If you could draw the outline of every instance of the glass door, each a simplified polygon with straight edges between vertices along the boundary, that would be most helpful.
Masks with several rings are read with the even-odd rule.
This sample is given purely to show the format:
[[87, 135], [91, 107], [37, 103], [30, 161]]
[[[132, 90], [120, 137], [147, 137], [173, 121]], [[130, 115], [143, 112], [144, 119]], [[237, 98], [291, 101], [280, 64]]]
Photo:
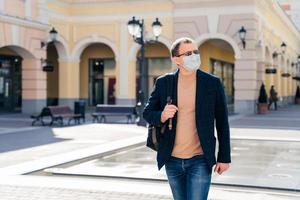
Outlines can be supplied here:
[[0, 111], [9, 111], [13, 109], [12, 105], [11, 96], [12, 96], [11, 93], [12, 92], [11, 87], [11, 79], [5, 74], [4, 70], [0, 69]]
[[100, 59], [90, 59], [89, 62], [89, 105], [91, 106], [95, 106], [98, 104], [104, 104], [104, 61]]
[[234, 102], [234, 96], [233, 87], [234, 89], [233, 82], [233, 78], [234, 74], [233, 69], [233, 65], [228, 63], [224, 63], [223, 68], [223, 82], [225, 86], [225, 93], [227, 97], [228, 104], [233, 104]]
[[20, 57], [8, 56], [0, 56], [0, 111], [6, 111], [4, 112], [15, 111], [20, 111], [21, 109], [22, 100], [21, 83], [21, 59]]
[[213, 59], [211, 59], [212, 73], [213, 74], [217, 76], [221, 79], [223, 84], [225, 88], [224, 88], [227, 99], [227, 103], [229, 104], [233, 104], [234, 102], [234, 65], [230, 63]]

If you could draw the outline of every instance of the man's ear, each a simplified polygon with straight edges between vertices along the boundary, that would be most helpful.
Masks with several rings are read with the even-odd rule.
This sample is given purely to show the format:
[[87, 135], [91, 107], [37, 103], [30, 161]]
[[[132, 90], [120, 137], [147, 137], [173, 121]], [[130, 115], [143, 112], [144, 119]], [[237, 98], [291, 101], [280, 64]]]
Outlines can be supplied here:
[[179, 58], [177, 57], [172, 57], [172, 60], [178, 67], [179, 63]]

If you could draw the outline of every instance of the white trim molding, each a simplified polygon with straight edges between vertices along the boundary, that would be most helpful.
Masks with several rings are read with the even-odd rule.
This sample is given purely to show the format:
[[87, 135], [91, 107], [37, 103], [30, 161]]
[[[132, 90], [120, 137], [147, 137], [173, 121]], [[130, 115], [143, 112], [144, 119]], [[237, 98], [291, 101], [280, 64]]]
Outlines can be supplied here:
[[0, 20], [1, 22], [5, 22], [18, 25], [23, 26], [34, 28], [42, 30], [46, 30], [50, 28], [50, 25], [48, 24], [42, 23], [37, 21], [27, 20], [29, 19], [24, 19], [13, 16], [2, 14], [0, 14]]
[[[140, 45], [136, 43], [133, 43], [129, 51], [129, 61], [136, 61], [137, 54], [140, 48]], [[169, 51], [169, 53], [171, 48], [172, 42], [165, 36], [162, 35], [158, 37], [158, 42], [159, 42], [166, 46]]]
[[241, 50], [238, 45], [234, 40], [234, 39], [227, 35], [219, 33], [207, 33], [203, 34], [197, 38], [195, 40], [198, 46], [199, 46], [205, 42], [206, 41], [212, 39], [220, 39], [225, 41], [230, 44], [234, 51], [235, 55], [235, 59], [241, 59], [242, 56], [241, 51]]
[[24, 59], [36, 59], [36, 56], [30, 51], [24, 47], [20, 46], [21, 45], [10, 44], [6, 44], [2, 46], [0, 46], [0, 48], [8, 48], [13, 50], [14, 51], [20, 56]]
[[67, 41], [59, 34], [57, 36], [56, 42], [55, 40], [54, 44], [58, 53], [58, 56], [60, 60], [69, 60], [70, 56], [70, 52], [69, 50]]
[[72, 51], [71, 56], [72, 59], [79, 60], [83, 50], [91, 44], [97, 43], [101, 43], [105, 44], [111, 48], [114, 53], [115, 59], [117, 61], [119, 57], [118, 49], [115, 43], [113, 42], [109, 39], [105, 37], [96, 35], [93, 35], [83, 38], [77, 42], [76, 43]]

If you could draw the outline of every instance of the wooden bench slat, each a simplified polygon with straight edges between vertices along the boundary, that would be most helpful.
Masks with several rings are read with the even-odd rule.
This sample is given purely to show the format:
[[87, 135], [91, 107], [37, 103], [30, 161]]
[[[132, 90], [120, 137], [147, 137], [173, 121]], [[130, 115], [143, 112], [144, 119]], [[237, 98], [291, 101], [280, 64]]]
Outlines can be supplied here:
[[59, 121], [63, 126], [63, 120], [64, 118], [69, 119], [69, 124], [72, 119], [76, 121], [75, 122], [79, 120], [77, 119], [81, 117], [81, 114], [74, 114], [70, 107], [66, 106], [49, 106], [44, 109], [48, 109], [49, 115], [50, 117], [51, 115], [52, 120], [50, 124], [51, 125], [52, 125], [54, 121]]
[[105, 122], [105, 116], [127, 116], [127, 118], [129, 123], [129, 118], [131, 121], [131, 117], [136, 114], [135, 110], [135, 106], [131, 105], [125, 106], [127, 105], [97, 105], [94, 112], [91, 114], [93, 117], [93, 121], [97, 120], [98, 122], [99, 120], [99, 117], [101, 117], [100, 119], [104, 119]]

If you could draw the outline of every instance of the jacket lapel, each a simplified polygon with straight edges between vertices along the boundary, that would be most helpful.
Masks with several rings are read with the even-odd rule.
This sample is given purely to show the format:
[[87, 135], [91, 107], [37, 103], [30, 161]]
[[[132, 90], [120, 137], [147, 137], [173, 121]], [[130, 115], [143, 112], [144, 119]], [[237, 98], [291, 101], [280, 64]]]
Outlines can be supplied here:
[[204, 103], [205, 93], [205, 84], [202, 74], [203, 76], [203, 72], [199, 69], [197, 71], [196, 88], [196, 93], [195, 108], [196, 122], [200, 120], [200, 116], [198, 114], [200, 113], [199, 110], [203, 110]]
[[174, 81], [173, 85], [174, 83], [173, 87], [174, 89], [173, 93], [175, 95], [171, 98], [173, 98], [173, 104], [177, 106], [178, 104], [178, 82], [179, 68], [174, 72]]
[[[172, 85], [173, 83], [172, 99], [172, 104], [176, 106], [178, 106], [178, 91], [177, 93], [178, 87], [178, 81], [179, 69], [178, 67], [176, 71], [172, 73], [173, 78], [173, 82]], [[176, 129], [177, 119], [177, 114], [176, 112], [173, 119], [172, 117], [172, 122], [173, 126], [172, 130], [175, 130]]]

